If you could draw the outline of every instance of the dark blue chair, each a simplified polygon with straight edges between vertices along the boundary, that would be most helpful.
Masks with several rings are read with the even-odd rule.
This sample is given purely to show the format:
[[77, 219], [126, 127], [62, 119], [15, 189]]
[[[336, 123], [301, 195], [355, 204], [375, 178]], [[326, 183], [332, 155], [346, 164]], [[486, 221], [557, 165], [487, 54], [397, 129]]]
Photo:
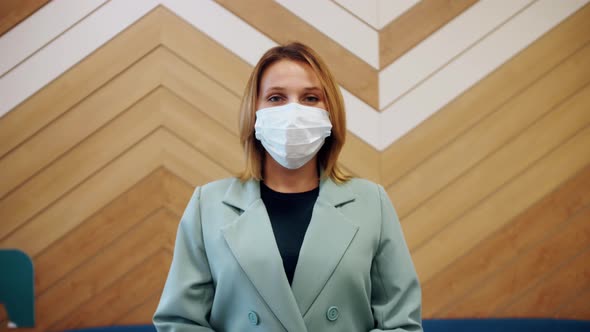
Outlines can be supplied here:
[[0, 274], [0, 301], [4, 306], [10, 322], [19, 327], [34, 327], [35, 323], [34, 296], [34, 275], [33, 264], [29, 256], [20, 250], [12, 249], [0, 249], [0, 268], [2, 271]]

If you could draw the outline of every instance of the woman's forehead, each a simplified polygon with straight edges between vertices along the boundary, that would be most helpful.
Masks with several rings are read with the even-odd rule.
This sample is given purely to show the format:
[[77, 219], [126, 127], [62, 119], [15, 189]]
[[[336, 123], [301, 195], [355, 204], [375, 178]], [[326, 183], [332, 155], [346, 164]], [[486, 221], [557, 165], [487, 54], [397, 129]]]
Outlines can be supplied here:
[[274, 88], [284, 88], [292, 86], [299, 86], [303, 88], [321, 88], [321, 84], [319, 78], [310, 65], [299, 61], [285, 60], [280, 60], [269, 65], [264, 71], [261, 77], [260, 86], [262, 91]]

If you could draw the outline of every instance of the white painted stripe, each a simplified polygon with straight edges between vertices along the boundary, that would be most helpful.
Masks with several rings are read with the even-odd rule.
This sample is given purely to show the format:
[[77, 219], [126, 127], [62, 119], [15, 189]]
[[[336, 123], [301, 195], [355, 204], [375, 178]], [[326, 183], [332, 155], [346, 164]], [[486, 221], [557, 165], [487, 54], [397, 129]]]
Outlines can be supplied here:
[[385, 108], [390, 103], [404, 94], [432, 74], [441, 68], [455, 57], [476, 43], [481, 38], [508, 20], [516, 13], [532, 2], [532, 0], [513, 0], [509, 1], [483, 0], [474, 5], [440, 29], [431, 35], [414, 48], [385, 68], [379, 74], [379, 104], [381, 109]]
[[381, 122], [383, 126], [379, 149], [385, 148], [419, 124], [487, 75], [563, 20], [587, 3], [589, 0], [570, 0], [559, 2], [558, 6], [554, 0], [539, 0], [476, 45], [444, 68], [383, 112]]
[[60, 75], [138, 19], [158, 4], [156, 0], [112, 0], [32, 56], [0, 79], [0, 115], [4, 114]]
[[333, 0], [376, 29], [379, 29], [378, 18], [378, 9], [377, 4], [379, 0], [367, 0], [363, 1], [353, 0]]
[[381, 119], [381, 114], [377, 112], [370, 106], [345, 89], [341, 87], [341, 92], [344, 100], [347, 118], [347, 129], [370, 145], [376, 148], [381, 145], [380, 123]]
[[391, 22], [397, 18], [421, 0], [377, 0], [378, 22], [378, 29], [381, 29]]
[[310, 24], [376, 69], [379, 69], [379, 55], [378, 32], [374, 30], [358, 19], [331, 1], [325, 0], [304, 1], [296, 0], [275, 0], [280, 4], [303, 20]]
[[37, 50], [77, 22], [80, 19], [104, 3], [107, 0], [87, 0], [83, 1], [75, 0], [63, 0], [59, 1], [51, 1], [0, 37], [0, 77], [8, 71]]

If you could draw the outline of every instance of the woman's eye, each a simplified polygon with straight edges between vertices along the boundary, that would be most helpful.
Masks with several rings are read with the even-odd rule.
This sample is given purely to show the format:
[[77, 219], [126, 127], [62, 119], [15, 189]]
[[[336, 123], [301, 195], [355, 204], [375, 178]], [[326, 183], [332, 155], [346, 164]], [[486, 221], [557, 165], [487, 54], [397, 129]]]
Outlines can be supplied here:
[[307, 102], [310, 103], [315, 103], [319, 101], [319, 98], [315, 96], [307, 96], [303, 99]]
[[273, 102], [279, 102], [281, 100], [279, 96], [274, 95], [274, 96], [269, 97], [268, 100], [268, 101]]

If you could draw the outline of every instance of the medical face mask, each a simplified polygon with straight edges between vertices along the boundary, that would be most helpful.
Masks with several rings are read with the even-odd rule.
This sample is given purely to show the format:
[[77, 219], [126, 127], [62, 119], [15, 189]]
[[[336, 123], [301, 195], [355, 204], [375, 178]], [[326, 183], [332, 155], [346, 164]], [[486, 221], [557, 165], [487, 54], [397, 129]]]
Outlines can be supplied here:
[[320, 108], [306, 106], [295, 103], [261, 109], [256, 112], [255, 136], [274, 160], [284, 167], [290, 169], [296, 169], [301, 167], [315, 156], [324, 143], [326, 137], [330, 136], [332, 127], [328, 112]]

